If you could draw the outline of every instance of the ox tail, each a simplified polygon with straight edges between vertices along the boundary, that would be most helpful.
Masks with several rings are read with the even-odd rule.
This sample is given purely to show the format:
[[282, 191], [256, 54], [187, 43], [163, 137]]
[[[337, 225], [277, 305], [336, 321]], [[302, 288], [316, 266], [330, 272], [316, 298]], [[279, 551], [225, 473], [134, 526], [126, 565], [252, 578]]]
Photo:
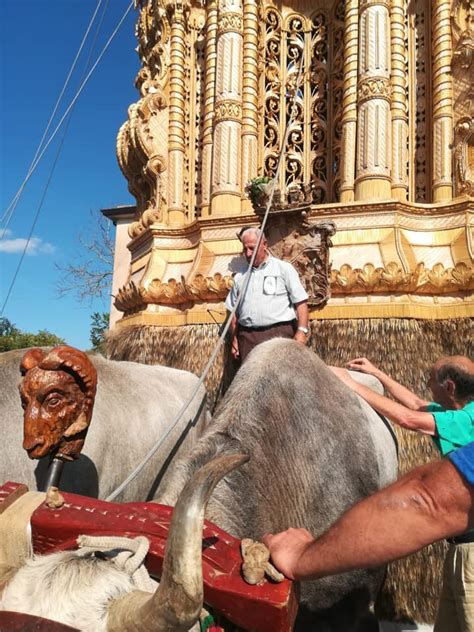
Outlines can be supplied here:
[[198, 620], [203, 604], [202, 551], [202, 533], [206, 505], [216, 485], [226, 474], [248, 461], [249, 457], [242, 454], [235, 454], [218, 457], [201, 467], [183, 489], [174, 509], [167, 542], [160, 585], [153, 595], [136, 591], [111, 604], [109, 609], [108, 626], [109, 631], [135, 632], [141, 630], [168, 632], [185, 632]]

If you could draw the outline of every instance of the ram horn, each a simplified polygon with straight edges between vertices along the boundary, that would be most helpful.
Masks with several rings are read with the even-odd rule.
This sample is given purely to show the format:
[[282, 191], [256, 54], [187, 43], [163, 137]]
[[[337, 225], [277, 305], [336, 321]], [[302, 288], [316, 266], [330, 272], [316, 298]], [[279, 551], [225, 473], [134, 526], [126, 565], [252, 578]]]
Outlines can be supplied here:
[[109, 609], [108, 628], [109, 632], [136, 632], [144, 630], [164, 632], [185, 632], [198, 620], [203, 602], [202, 549], [202, 535], [205, 508], [215, 486], [226, 474], [249, 460], [248, 455], [236, 454], [216, 458], [200, 468], [182, 490], [174, 510], [168, 536], [162, 574], [160, 584], [154, 595], [136, 591], [112, 603]]

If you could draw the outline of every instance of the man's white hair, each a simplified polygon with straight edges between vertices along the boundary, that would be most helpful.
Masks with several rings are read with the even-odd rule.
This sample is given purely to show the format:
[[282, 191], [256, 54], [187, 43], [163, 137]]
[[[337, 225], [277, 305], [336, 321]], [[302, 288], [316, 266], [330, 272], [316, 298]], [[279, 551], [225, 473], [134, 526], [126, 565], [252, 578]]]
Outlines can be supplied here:
[[244, 229], [238, 234], [238, 236], [240, 241], [243, 242], [244, 236], [248, 234], [253, 234], [255, 235], [258, 240], [261, 234], [262, 235], [263, 235], [262, 240], [263, 242], [266, 238], [261, 229], [260, 229], [256, 227], [249, 227]]

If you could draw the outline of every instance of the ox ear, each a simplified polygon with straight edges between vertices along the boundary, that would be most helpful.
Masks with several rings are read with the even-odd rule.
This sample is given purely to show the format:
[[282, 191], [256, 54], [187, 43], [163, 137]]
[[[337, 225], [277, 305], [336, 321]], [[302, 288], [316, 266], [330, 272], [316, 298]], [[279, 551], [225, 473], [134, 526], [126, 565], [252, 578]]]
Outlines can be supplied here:
[[41, 363], [44, 358], [46, 354], [42, 349], [38, 348], [32, 348], [25, 353], [22, 358], [20, 364], [20, 372], [22, 376], [25, 376], [28, 371], [37, 366]]
[[63, 436], [66, 437], [71, 437], [87, 429], [89, 425], [87, 420], [87, 416], [85, 412], [81, 412], [77, 419], [64, 431]]

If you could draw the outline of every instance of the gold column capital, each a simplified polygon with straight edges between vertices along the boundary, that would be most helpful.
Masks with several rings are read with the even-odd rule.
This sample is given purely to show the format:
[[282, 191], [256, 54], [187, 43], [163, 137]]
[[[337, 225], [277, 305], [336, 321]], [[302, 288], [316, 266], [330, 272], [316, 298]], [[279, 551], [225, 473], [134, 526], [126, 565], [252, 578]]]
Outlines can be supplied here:
[[384, 7], [388, 10], [390, 10], [391, 5], [391, 1], [389, 0], [361, 0], [359, 4], [359, 13], [363, 13], [367, 8], [378, 5]]

